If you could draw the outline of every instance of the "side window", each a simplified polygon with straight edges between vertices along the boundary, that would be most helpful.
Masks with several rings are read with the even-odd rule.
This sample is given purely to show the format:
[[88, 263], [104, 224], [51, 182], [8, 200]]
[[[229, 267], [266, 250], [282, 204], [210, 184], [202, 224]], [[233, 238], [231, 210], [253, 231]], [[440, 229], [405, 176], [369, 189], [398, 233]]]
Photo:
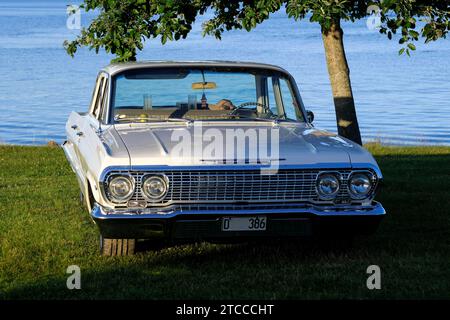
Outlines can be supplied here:
[[[258, 75], [260, 76], [256, 76], [257, 101], [257, 102], [261, 104], [269, 107], [271, 111], [274, 115], [278, 115], [279, 108], [278, 99], [275, 91], [274, 82], [274, 78], [269, 76], [264, 76]], [[258, 113], [266, 113], [263, 107], [259, 106], [257, 108]]]
[[278, 113], [277, 103], [276, 102], [274, 88], [274, 79], [272, 76], [268, 84], [268, 90], [269, 106], [273, 114], [277, 115]]
[[103, 96], [101, 106], [101, 111], [100, 115], [99, 120], [105, 120], [107, 116], [108, 107], [107, 102], [108, 102], [107, 100], [109, 88], [109, 82], [106, 78], [103, 92]]
[[97, 119], [98, 119], [100, 114], [101, 114], [101, 108], [104, 94], [103, 94], [106, 80], [105, 77], [102, 76], [99, 81], [99, 84], [96, 97], [95, 96], [95, 101], [92, 112], [93, 116]]
[[283, 105], [285, 110], [284, 111], [287, 117], [288, 118], [293, 120], [297, 119], [296, 105], [295, 104], [293, 98], [293, 94], [288, 83], [286, 79], [280, 79], [279, 84], [280, 84], [281, 98], [282, 96]]
[[97, 119], [100, 121], [106, 118], [106, 114], [107, 108], [106, 104], [108, 99], [108, 82], [109, 84], [108, 78], [105, 77], [105, 79], [103, 85], [102, 95], [102, 99], [100, 102], [100, 106], [99, 113]]
[[89, 108], [89, 113], [93, 114], [93, 110], [95, 105], [96, 105], [97, 96], [100, 85], [100, 79], [101, 81], [100, 75], [99, 75], [96, 80], [94, 88], [92, 95], [91, 102]]

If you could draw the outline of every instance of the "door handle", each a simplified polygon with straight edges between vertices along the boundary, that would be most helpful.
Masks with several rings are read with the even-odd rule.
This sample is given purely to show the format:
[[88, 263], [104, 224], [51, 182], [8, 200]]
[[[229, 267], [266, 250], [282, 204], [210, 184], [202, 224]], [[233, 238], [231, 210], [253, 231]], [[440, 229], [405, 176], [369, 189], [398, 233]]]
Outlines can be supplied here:
[[75, 130], [79, 127], [76, 125], [72, 125], [71, 128]]

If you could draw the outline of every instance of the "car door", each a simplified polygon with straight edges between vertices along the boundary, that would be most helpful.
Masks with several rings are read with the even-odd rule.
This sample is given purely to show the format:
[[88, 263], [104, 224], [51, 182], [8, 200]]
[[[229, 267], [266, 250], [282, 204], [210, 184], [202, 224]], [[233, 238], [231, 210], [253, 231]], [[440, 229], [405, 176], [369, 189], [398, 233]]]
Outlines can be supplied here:
[[102, 157], [104, 157], [104, 149], [100, 140], [101, 128], [101, 123], [103, 110], [106, 106], [108, 91], [108, 77], [106, 73], [101, 73], [98, 78], [97, 83], [97, 89], [94, 94], [89, 112], [85, 115], [84, 120], [80, 125], [78, 135], [77, 148], [80, 155], [80, 160], [83, 171], [85, 172], [88, 179], [93, 176], [98, 172], [101, 165]]
[[84, 124], [87, 120], [88, 115], [91, 111], [96, 102], [98, 93], [101, 88], [101, 78], [99, 74], [96, 80], [90, 104], [87, 112], [78, 112], [72, 111], [66, 124], [67, 141], [64, 142], [63, 147], [65, 154], [71, 165], [73, 170], [76, 174], [82, 190], [86, 187], [86, 173], [83, 169], [82, 162], [83, 156], [80, 151], [79, 144], [85, 139], [82, 139]]

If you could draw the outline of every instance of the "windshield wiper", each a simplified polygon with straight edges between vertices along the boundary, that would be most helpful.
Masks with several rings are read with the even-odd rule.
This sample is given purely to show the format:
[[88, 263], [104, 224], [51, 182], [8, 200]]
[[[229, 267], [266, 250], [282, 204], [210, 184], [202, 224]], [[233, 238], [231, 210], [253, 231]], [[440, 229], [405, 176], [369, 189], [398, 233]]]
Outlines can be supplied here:
[[290, 120], [280, 118], [278, 117], [279, 116], [270, 118], [256, 117], [245, 116], [237, 114], [236, 115], [232, 115], [239, 118], [240, 119], [247, 119], [252, 120], [269, 122], [276, 123], [283, 121], [288, 121]]
[[188, 118], [167, 118], [163, 119], [144, 117], [123, 117], [121, 118], [115, 115], [114, 120], [118, 122], [128, 121], [135, 122], [142, 122], [140, 123], [147, 122], [180, 122], [191, 123], [195, 120]]

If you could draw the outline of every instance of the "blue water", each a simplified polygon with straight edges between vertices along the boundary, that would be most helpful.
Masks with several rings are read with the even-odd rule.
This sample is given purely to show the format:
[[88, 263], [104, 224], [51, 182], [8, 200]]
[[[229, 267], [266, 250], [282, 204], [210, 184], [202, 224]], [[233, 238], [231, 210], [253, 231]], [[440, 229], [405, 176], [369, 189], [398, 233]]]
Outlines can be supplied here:
[[[72, 60], [61, 47], [64, 40], [73, 38], [77, 32], [66, 28], [66, 1], [10, 1], [0, 0], [0, 143], [23, 144], [43, 144], [50, 140], [64, 141], [64, 124], [71, 110], [86, 111], [97, 72], [102, 66], [107, 65], [112, 57], [102, 53], [98, 55], [88, 50], [81, 50]], [[375, 140], [391, 144], [441, 144], [450, 145], [450, 38], [426, 45], [420, 44], [411, 58], [398, 56], [398, 45], [374, 31], [370, 31], [363, 20], [356, 23], [344, 23], [345, 44], [359, 121], [364, 142]], [[201, 21], [205, 18], [199, 20], [188, 39], [162, 46], [157, 40], [148, 41], [144, 51], [138, 54], [138, 59], [196, 60], [209, 59], [255, 61], [280, 65], [292, 73], [296, 79], [306, 106], [316, 114], [315, 126], [336, 132], [334, 109], [321, 39], [318, 25], [307, 22], [295, 22], [287, 18], [284, 12], [279, 12], [252, 32], [236, 31], [224, 34], [222, 41], [201, 37]], [[82, 14], [82, 25], [86, 26], [93, 15]]]

